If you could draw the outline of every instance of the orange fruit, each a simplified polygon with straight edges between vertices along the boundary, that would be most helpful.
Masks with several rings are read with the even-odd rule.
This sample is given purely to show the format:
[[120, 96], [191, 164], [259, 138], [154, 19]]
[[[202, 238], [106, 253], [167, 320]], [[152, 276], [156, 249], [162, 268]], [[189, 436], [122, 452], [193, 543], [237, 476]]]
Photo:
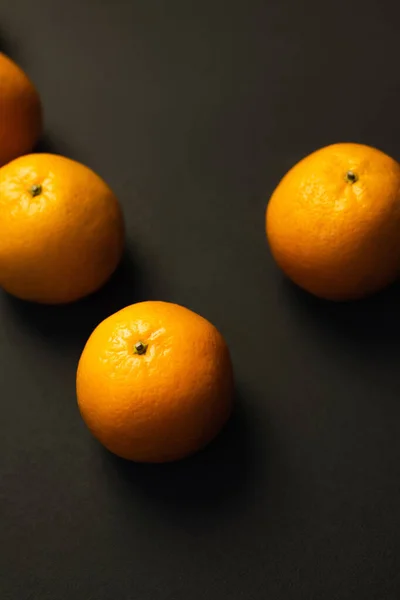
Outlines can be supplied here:
[[105, 283], [117, 266], [123, 250], [123, 220], [117, 199], [106, 183], [90, 169], [77, 162], [60, 156], [47, 154], [33, 154], [17, 158], [0, 169], [0, 285], [8, 292], [22, 299], [46, 303], [67, 303], [78, 299], [96, 290]]
[[35, 87], [23, 70], [4, 54], [0, 52], [0, 166], [21, 155], [31, 151], [41, 135], [42, 125], [42, 115], [40, 99]]
[[222, 428], [231, 413], [233, 386], [232, 368], [228, 348], [222, 336], [210, 322], [190, 310], [172, 303], [149, 301], [129, 306], [107, 318], [95, 329], [84, 348], [77, 371], [77, 395], [80, 412], [92, 434], [110, 451], [123, 458], [140, 462], [166, 462], [182, 458], [195, 452], [212, 440]]
[[273, 256], [286, 275], [302, 288], [322, 298], [336, 300], [348, 300], [363, 297], [381, 289], [396, 280], [400, 266], [400, 166], [398, 162], [377, 149], [360, 144], [342, 143], [322, 148], [303, 159], [289, 171], [276, 188], [267, 207], [266, 218], [266, 231]]

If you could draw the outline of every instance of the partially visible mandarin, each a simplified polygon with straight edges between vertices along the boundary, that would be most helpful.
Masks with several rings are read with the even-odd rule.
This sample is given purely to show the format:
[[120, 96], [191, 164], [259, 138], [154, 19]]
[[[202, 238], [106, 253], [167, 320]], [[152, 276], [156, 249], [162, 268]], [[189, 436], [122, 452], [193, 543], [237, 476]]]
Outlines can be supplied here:
[[122, 214], [117, 198], [104, 180], [86, 166], [64, 157], [50, 154], [30, 154], [16, 159], [0, 169], [0, 285], [8, 292], [22, 299], [36, 302], [53, 304], [66, 303], [79, 299], [97, 290], [107, 281], [116, 268], [122, 255], [124, 244], [124, 230]]
[[0, 166], [2, 166], [15, 158], [31, 151], [37, 142], [42, 132], [42, 111], [39, 95], [35, 87], [23, 70], [14, 62], [4, 54], [0, 52]]
[[364, 297], [385, 287], [397, 279], [400, 267], [400, 166], [397, 161], [375, 148], [359, 144], [343, 143], [322, 148], [303, 159], [288, 172], [276, 188], [267, 207], [266, 218], [266, 231], [272, 253], [276, 261], [289, 278], [302, 288], [319, 297], [334, 300], [349, 300]]

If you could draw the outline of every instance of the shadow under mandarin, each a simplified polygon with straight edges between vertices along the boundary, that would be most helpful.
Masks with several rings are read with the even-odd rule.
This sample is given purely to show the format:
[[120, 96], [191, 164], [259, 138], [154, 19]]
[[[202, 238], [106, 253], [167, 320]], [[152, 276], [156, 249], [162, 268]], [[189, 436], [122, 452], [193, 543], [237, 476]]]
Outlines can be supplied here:
[[145, 284], [143, 273], [134, 257], [133, 252], [128, 248], [125, 252], [122, 261], [112, 277], [100, 290], [81, 300], [66, 305], [47, 305], [28, 302], [16, 298], [8, 294], [4, 294], [6, 307], [13, 311], [13, 316], [23, 322], [24, 326], [43, 338], [56, 349], [60, 347], [78, 346], [82, 348], [89, 336], [98, 324], [107, 317], [128, 305], [147, 299], [147, 293], [148, 289]]
[[240, 509], [254, 498], [254, 490], [262, 479], [259, 474], [261, 470], [265, 470], [266, 452], [260, 449], [267, 436], [266, 432], [259, 431], [256, 417], [251, 411], [242, 392], [237, 392], [232, 416], [220, 434], [205, 448], [192, 456], [177, 462], [162, 464], [139, 464], [120, 459], [97, 444], [101, 457], [103, 470], [121, 499], [122, 504], [127, 503], [129, 508], [129, 499], [131, 494], [143, 496], [147, 506], [156, 510], [157, 514], [165, 513], [169, 519], [180, 523], [183, 519], [194, 527]]
[[363, 299], [346, 302], [334, 302], [319, 299], [304, 291], [284, 277], [282, 284], [281, 300], [295, 316], [297, 322], [307, 327], [307, 332], [320, 338], [328, 336], [330, 341], [345, 345], [348, 349], [361, 355], [374, 356], [375, 361], [396, 360], [400, 359], [400, 283], [396, 283], [380, 292]]

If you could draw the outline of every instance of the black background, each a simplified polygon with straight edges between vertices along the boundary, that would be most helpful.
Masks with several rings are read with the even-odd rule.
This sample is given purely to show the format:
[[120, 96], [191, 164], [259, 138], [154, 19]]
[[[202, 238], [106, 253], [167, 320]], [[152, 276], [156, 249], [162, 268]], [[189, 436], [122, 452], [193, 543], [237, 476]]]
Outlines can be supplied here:
[[[395, 288], [367, 301], [337, 305], [316, 301], [286, 282], [273, 263], [264, 236], [264, 212], [269, 195], [287, 169], [312, 150], [335, 141], [364, 141], [400, 158], [400, 93], [398, 0], [263, 1], [117, 0], [2, 0], [0, 11], [0, 46], [28, 71], [41, 92], [46, 115], [46, 136], [40, 148], [79, 159], [99, 172], [115, 190], [125, 210], [129, 247], [123, 265], [111, 283], [96, 296], [68, 308], [38, 307], [0, 295], [1, 424], [0, 447], [0, 596], [2, 600], [223, 600], [399, 599], [400, 593], [400, 292]], [[78, 414], [75, 396], [75, 370], [84, 342], [99, 321], [121, 307], [141, 299], [167, 299], [187, 306], [216, 323], [230, 345], [237, 381], [237, 407], [233, 420], [218, 440], [203, 453], [182, 463], [166, 466], [134, 466], [109, 455], [90, 437]]]

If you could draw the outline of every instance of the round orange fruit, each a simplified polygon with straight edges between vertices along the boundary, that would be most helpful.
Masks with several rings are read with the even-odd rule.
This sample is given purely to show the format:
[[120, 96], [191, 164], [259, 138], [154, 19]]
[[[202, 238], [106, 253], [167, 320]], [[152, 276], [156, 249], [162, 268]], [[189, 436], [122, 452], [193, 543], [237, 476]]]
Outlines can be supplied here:
[[360, 144], [342, 143], [323, 148], [306, 157], [293, 167], [280, 182], [273, 194], [268, 205], [266, 215], [266, 231], [272, 253], [279, 266], [296, 284], [319, 297], [334, 300], [349, 300], [366, 296], [392, 283], [400, 273], [400, 166], [398, 162], [377, 149]]
[[210, 322], [190, 310], [172, 303], [149, 301], [129, 306], [107, 318], [95, 329], [84, 348], [77, 371], [77, 395], [80, 412], [90, 431], [109, 451], [123, 458], [139, 462], [167, 462], [183, 458], [202, 448], [216, 436], [229, 417], [232, 405], [233, 385], [232, 368], [228, 348], [222, 336]]
[[99, 176], [82, 164], [60, 156], [47, 154], [33, 154], [17, 158], [0, 169], [0, 285], [8, 292], [22, 299], [45, 303], [68, 303], [94, 292], [103, 285], [113, 272], [120, 260], [123, 250], [124, 233], [122, 214], [117, 200], [113, 192]]
[[41, 135], [42, 127], [42, 115], [41, 104], [38, 92], [23, 70], [4, 54], [0, 52], [0, 166], [21, 155], [31, 151]]

